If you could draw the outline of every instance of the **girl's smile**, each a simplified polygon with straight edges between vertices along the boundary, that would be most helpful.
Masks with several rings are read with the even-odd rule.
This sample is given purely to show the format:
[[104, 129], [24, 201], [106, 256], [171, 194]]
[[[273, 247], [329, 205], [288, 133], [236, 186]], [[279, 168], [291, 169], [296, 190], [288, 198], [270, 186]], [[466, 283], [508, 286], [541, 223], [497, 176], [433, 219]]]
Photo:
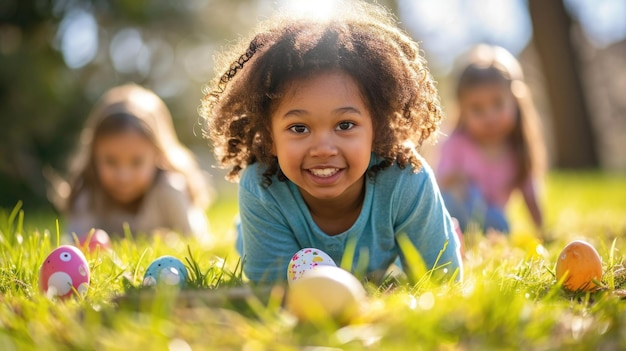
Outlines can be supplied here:
[[344, 72], [337, 70], [329, 70], [301, 79], [290, 82], [284, 91], [284, 95], [272, 112], [272, 123], [273, 153], [277, 156], [280, 167], [285, 176], [299, 187], [307, 204], [311, 206], [313, 202], [332, 200], [335, 204], [338, 199], [344, 205], [353, 204], [360, 199], [364, 184], [363, 179], [369, 165], [373, 138], [373, 127], [369, 110], [354, 79]]
[[319, 168], [312, 168], [308, 170], [310, 174], [312, 181], [317, 183], [321, 185], [327, 184], [331, 184], [338, 179], [341, 175], [342, 169], [338, 168], [322, 166], [317, 167]]

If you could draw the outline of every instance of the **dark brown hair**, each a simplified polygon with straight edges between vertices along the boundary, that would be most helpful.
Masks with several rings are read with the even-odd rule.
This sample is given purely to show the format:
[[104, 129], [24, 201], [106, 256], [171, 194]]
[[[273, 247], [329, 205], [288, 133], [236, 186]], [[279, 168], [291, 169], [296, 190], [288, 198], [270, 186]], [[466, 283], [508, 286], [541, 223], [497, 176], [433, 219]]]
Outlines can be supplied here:
[[271, 184], [270, 177], [276, 174], [283, 180], [276, 157], [271, 154], [271, 107], [281, 96], [287, 82], [326, 70], [339, 69], [355, 79], [369, 107], [375, 132], [372, 151], [383, 160], [370, 168], [369, 174], [373, 175], [394, 163], [403, 168], [411, 164], [416, 172], [422, 166], [414, 151], [438, 129], [442, 114], [435, 83], [415, 42], [397, 27], [394, 18], [382, 7], [361, 2], [338, 2], [342, 5], [330, 18], [320, 19], [308, 18], [291, 14], [279, 14], [260, 24], [252, 39], [242, 41], [226, 55], [222, 65], [218, 67], [218, 76], [205, 88], [200, 113], [205, 120], [205, 136], [212, 140], [216, 157], [223, 167], [231, 168], [228, 178], [235, 179], [243, 168], [257, 161], [267, 166], [264, 173], [265, 184]]
[[[545, 147], [541, 131], [540, 121], [536, 111], [528, 88], [525, 83], [521, 66], [512, 54], [503, 48], [481, 44], [471, 50], [467, 56], [465, 65], [459, 76], [457, 88], [457, 98], [461, 98], [463, 93], [478, 86], [488, 84], [501, 84], [510, 90], [516, 102], [517, 108], [516, 124], [508, 139], [517, 157], [517, 172], [513, 185], [520, 186], [532, 175], [541, 175], [545, 167]], [[456, 130], [461, 132], [464, 128], [463, 119], [459, 118]]]

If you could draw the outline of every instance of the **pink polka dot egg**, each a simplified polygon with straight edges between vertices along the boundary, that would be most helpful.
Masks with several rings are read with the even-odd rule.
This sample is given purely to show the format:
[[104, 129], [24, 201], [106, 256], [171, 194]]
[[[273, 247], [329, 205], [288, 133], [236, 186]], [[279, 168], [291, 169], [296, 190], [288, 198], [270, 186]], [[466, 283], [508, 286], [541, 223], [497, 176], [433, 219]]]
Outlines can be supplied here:
[[39, 280], [39, 284], [40, 290], [49, 296], [54, 297], [66, 298], [71, 297], [75, 290], [81, 295], [85, 295], [88, 289], [90, 276], [89, 267], [86, 259], [82, 252], [74, 246], [65, 245], [59, 247], [51, 252], [44, 261], [40, 269]]
[[289, 284], [301, 278], [305, 272], [317, 269], [320, 266], [329, 266], [336, 267], [336, 263], [334, 261], [328, 254], [321, 250], [314, 248], [304, 248], [294, 254], [288, 266], [287, 276]]

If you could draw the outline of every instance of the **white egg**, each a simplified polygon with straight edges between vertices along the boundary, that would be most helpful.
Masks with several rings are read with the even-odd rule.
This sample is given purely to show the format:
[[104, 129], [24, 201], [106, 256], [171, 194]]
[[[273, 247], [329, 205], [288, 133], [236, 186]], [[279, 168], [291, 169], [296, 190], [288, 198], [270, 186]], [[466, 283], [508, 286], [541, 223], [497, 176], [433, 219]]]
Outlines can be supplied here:
[[321, 266], [313, 270], [305, 272], [300, 279], [292, 282], [287, 295], [286, 306], [288, 310], [302, 321], [321, 322], [328, 320], [334, 320], [340, 323], [347, 323], [359, 314], [366, 303], [366, 293], [359, 280], [350, 273], [338, 267], [326, 266]]
[[321, 250], [314, 248], [304, 248], [294, 254], [288, 266], [287, 273], [287, 280], [290, 285], [295, 281], [301, 278], [304, 273], [322, 266], [331, 266], [336, 267], [336, 263], [334, 261], [328, 254]]

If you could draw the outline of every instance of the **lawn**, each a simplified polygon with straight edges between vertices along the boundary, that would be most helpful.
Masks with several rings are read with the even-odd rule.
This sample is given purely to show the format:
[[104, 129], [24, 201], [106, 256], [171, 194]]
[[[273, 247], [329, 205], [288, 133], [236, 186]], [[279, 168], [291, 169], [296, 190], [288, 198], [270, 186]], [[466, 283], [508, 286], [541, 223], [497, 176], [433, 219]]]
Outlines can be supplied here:
[[[62, 302], [50, 300], [38, 291], [38, 270], [43, 260], [60, 241], [54, 217], [46, 214], [31, 214], [7, 209], [0, 212], [0, 350], [28, 349], [127, 350], [407, 350], [534, 350], [613, 350], [626, 348], [626, 302], [620, 298], [626, 285], [621, 269], [626, 247], [626, 176], [618, 174], [582, 173], [553, 173], [548, 177], [543, 194], [547, 233], [552, 240], [545, 242], [546, 256], [536, 253], [530, 222], [519, 198], [514, 198], [508, 211], [514, 222], [512, 237], [506, 240], [489, 240], [476, 233], [466, 234], [465, 282], [461, 283], [437, 283], [423, 280], [417, 285], [402, 284], [378, 286], [366, 285], [369, 297], [362, 314], [350, 325], [340, 326], [331, 321], [312, 324], [300, 323], [281, 307], [284, 288], [251, 287], [242, 280], [239, 260], [233, 249], [232, 221], [237, 209], [234, 198], [221, 198], [209, 213], [215, 239], [202, 243], [167, 233], [153, 238], [130, 237], [114, 242], [112, 253], [98, 252], [87, 255], [91, 272], [91, 284], [86, 296]], [[603, 259], [605, 288], [592, 294], [565, 293], [558, 285], [553, 272], [558, 253], [570, 240], [585, 239], [596, 247]], [[150, 262], [161, 255], [174, 255], [192, 269], [190, 286], [182, 291], [140, 289], [143, 274]]]

